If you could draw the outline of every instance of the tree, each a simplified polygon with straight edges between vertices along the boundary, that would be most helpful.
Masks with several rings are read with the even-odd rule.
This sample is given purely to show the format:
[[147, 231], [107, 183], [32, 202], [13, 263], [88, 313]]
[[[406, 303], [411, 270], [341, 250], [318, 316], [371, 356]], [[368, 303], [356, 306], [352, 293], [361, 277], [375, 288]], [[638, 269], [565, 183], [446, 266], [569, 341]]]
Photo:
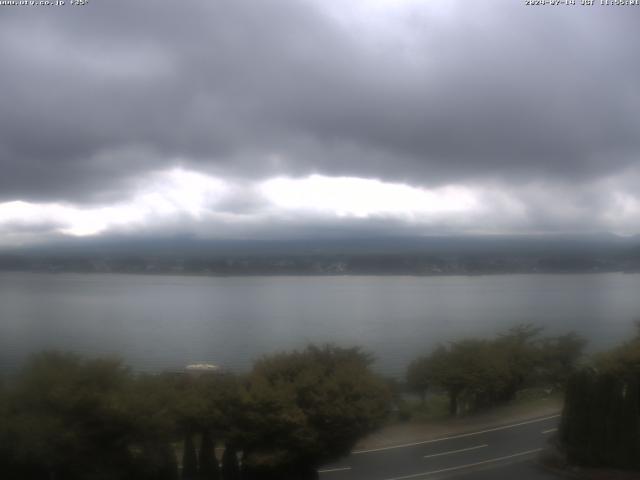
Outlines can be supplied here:
[[220, 476], [218, 461], [215, 455], [215, 444], [209, 430], [205, 429], [202, 434], [201, 439], [201, 446], [199, 456], [199, 478], [202, 480], [219, 480]]
[[84, 360], [74, 355], [49, 352], [32, 357], [13, 385], [8, 404], [10, 414], [4, 427], [4, 435], [10, 439], [4, 461], [9, 467], [4, 478], [48, 478], [83, 479], [112, 477], [117, 478], [132, 468], [134, 460], [128, 447], [133, 430], [123, 400], [123, 393], [130, 379], [130, 372], [116, 360]]
[[513, 399], [518, 391], [525, 386], [528, 380], [532, 379], [540, 362], [540, 356], [538, 344], [538, 337], [542, 330], [542, 327], [536, 327], [530, 324], [524, 324], [513, 327], [506, 333], [501, 335], [496, 339], [495, 344], [496, 351], [503, 355], [503, 359], [509, 371], [507, 384], [505, 385], [501, 395], [501, 401], [507, 402]]
[[222, 480], [239, 480], [240, 476], [240, 468], [237, 457], [238, 453], [236, 448], [231, 443], [227, 443], [224, 450], [222, 460]]
[[183, 449], [182, 466], [182, 480], [196, 480], [198, 471], [198, 462], [197, 455], [193, 439], [193, 435], [190, 431], [186, 431]]
[[531, 325], [519, 325], [493, 339], [465, 339], [451, 343], [447, 346], [440, 345], [428, 356], [422, 357], [411, 363], [407, 371], [407, 385], [423, 396], [428, 386], [445, 391], [449, 398], [449, 410], [451, 415], [477, 410], [513, 400], [517, 393], [526, 386], [541, 382], [546, 385], [560, 386], [574, 369], [581, 355], [585, 343], [579, 336], [572, 334], [542, 339], [538, 338], [541, 330]]
[[617, 348], [597, 356], [591, 367], [579, 369], [568, 377], [565, 404], [562, 416], [560, 432], [560, 443], [571, 462], [590, 466], [629, 469], [640, 469], [640, 337], [637, 337]]
[[[228, 375], [193, 378], [179, 375], [134, 375], [118, 361], [109, 359], [87, 360], [71, 354], [50, 353], [34, 356], [7, 389], [0, 385], [0, 466], [4, 478], [26, 480], [46, 478], [73, 480], [135, 479], [140, 480], [175, 480], [179, 477], [173, 441], [184, 438], [182, 477], [189, 479], [219, 479], [214, 438], [225, 442], [222, 473], [226, 480], [238, 480], [240, 471], [237, 453], [241, 451], [246, 474], [261, 478], [296, 479], [315, 478], [318, 464], [348, 453], [359, 437], [375, 428], [387, 413], [389, 400], [386, 384], [369, 370], [370, 358], [359, 350], [327, 346], [309, 347], [303, 351], [266, 357], [257, 363], [248, 378], [241, 380]], [[193, 442], [201, 436], [199, 459]]]
[[243, 464], [249, 472], [264, 476], [277, 473], [280, 478], [303, 478], [314, 475], [318, 465], [349, 453], [359, 438], [377, 427], [388, 412], [390, 398], [384, 382], [370, 371], [371, 358], [356, 348], [324, 347], [309, 346], [305, 350], [269, 356], [257, 362], [249, 377], [242, 401], [244, 413], [239, 441], [244, 452]]
[[409, 390], [419, 395], [423, 404], [425, 403], [426, 394], [431, 382], [430, 373], [430, 366], [429, 357], [424, 356], [412, 361], [407, 370], [406, 376], [406, 380]]
[[193, 436], [202, 429], [202, 420], [206, 413], [207, 408], [206, 401], [199, 388], [198, 378], [187, 376], [179, 376], [172, 379], [172, 384], [174, 397], [173, 412], [175, 416], [178, 432], [182, 437], [183, 441], [182, 468], [182, 478], [186, 480], [195, 480], [198, 473], [198, 461], [196, 449]]
[[583, 354], [586, 343], [584, 339], [575, 333], [572, 332], [567, 334], [556, 337], [546, 338], [542, 340], [540, 348], [541, 375], [542, 381], [554, 388], [563, 388], [568, 378], [576, 369]]
[[149, 442], [140, 446], [134, 467], [132, 471], [131, 477], [137, 480], [179, 480], [179, 475], [175, 452], [171, 444], [164, 442], [153, 443]]
[[449, 348], [440, 345], [428, 358], [427, 365], [427, 374], [433, 385], [445, 391], [449, 398], [449, 415], [455, 415], [467, 410], [474, 410], [491, 405], [500, 398], [508, 382], [508, 371], [504, 358], [491, 342], [484, 340], [467, 339], [450, 344]]

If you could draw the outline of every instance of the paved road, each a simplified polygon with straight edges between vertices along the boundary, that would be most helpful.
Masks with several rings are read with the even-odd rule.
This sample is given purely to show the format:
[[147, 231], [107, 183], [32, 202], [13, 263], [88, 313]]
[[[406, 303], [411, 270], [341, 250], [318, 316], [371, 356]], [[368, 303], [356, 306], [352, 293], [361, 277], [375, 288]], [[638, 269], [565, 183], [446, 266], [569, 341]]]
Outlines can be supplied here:
[[320, 480], [430, 480], [440, 478], [454, 478], [462, 480], [549, 480], [557, 477], [539, 469], [533, 460], [556, 430], [559, 415], [521, 422], [474, 432], [427, 441], [370, 450], [356, 451], [339, 463], [325, 466], [320, 470]]

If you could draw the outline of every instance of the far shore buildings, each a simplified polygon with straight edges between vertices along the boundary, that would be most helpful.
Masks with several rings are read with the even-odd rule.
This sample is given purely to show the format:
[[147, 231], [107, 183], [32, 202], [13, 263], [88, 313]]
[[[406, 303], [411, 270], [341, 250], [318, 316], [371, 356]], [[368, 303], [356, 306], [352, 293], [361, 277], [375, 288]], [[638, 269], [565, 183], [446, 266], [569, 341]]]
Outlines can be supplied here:
[[187, 375], [195, 377], [199, 377], [203, 375], [219, 375], [224, 373], [224, 370], [220, 367], [216, 365], [207, 363], [197, 363], [193, 364], [190, 364], [185, 367], [184, 371]]

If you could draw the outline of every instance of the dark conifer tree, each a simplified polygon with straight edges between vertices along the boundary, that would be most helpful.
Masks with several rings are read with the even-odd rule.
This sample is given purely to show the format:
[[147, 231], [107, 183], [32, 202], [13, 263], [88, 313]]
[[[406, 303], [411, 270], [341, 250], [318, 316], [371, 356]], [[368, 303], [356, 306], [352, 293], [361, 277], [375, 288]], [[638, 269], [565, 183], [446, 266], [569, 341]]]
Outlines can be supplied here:
[[640, 433], [639, 429], [640, 419], [640, 414], [638, 402], [638, 383], [636, 378], [628, 378], [620, 382], [621, 386], [616, 393], [616, 403], [614, 412], [615, 420], [612, 424], [608, 437], [608, 445], [610, 453], [609, 464], [618, 466], [624, 468], [636, 468], [640, 465], [638, 456], [640, 444]]
[[236, 448], [231, 444], [226, 444], [224, 452], [222, 458], [222, 480], [240, 480], [240, 467], [238, 461]]
[[199, 458], [199, 478], [202, 480], [219, 480], [220, 476], [220, 471], [218, 461], [215, 455], [215, 443], [212, 438], [211, 434], [209, 430], [205, 430], [202, 434]]
[[167, 442], [152, 442], [143, 446], [141, 455], [138, 460], [138, 464], [135, 473], [135, 477], [139, 480], [179, 480], [179, 475], [175, 452], [172, 446]]
[[198, 465], [197, 456], [192, 434], [191, 432], [187, 432], [185, 436], [182, 467], [182, 480], [196, 480], [197, 478]]
[[565, 401], [560, 430], [560, 437], [562, 442], [565, 446], [570, 459], [574, 461], [582, 461], [582, 459], [588, 458], [588, 454], [586, 450], [586, 439], [590, 438], [590, 423], [593, 377], [592, 372], [583, 370], [571, 376], [568, 382], [565, 397]]
[[164, 460], [162, 464], [162, 467], [157, 478], [160, 480], [178, 480], [179, 478], [178, 467], [176, 459], [176, 455], [173, 447], [167, 443], [163, 445], [163, 456]]
[[584, 465], [630, 469], [640, 467], [640, 387], [636, 375], [626, 375], [618, 373], [581, 371], [571, 376], [567, 384], [564, 408], [560, 432], [560, 440], [572, 462]]
[[588, 426], [587, 439], [584, 463], [590, 464], [596, 466], [605, 465], [609, 465], [611, 446], [608, 442], [616, 440], [609, 438], [608, 434], [612, 429], [611, 425], [614, 420], [613, 411], [617, 404], [616, 397], [621, 394], [621, 385], [617, 378], [613, 375], [609, 373], [599, 373], [594, 379], [591, 394], [591, 406], [588, 418]]

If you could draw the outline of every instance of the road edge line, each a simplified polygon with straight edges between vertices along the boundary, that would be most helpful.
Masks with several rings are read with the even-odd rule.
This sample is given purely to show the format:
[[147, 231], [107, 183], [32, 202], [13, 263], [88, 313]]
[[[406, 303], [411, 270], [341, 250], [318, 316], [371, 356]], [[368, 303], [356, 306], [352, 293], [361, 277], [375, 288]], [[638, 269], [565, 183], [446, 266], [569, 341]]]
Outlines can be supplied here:
[[479, 435], [486, 433], [503, 430], [540, 422], [560, 417], [560, 413], [542, 418], [533, 419], [513, 424], [501, 426], [483, 430], [443, 437], [427, 440], [403, 444], [355, 451], [351, 452], [351, 455], [357, 455], [377, 452], [421, 445], [462, 438]]

